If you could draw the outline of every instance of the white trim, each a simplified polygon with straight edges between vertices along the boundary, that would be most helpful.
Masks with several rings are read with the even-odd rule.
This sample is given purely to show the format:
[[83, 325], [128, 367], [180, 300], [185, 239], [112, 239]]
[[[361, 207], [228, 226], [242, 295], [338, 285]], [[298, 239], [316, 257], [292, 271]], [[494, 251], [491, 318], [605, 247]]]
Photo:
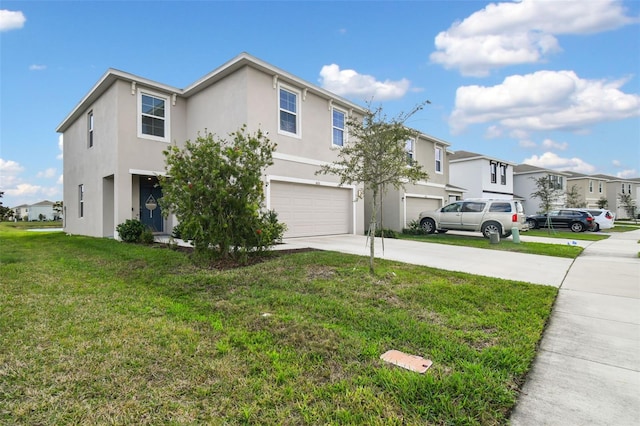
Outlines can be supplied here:
[[[163, 142], [170, 142], [171, 138], [170, 102], [170, 96], [166, 94], [162, 94], [151, 90], [137, 88], [137, 110], [136, 114], [137, 128], [137, 134], [138, 138], [153, 140]], [[142, 114], [142, 94], [164, 100], [165, 104], [164, 129], [164, 137], [159, 137], [142, 133], [142, 122], [141, 118]]]
[[[302, 123], [301, 114], [302, 113], [301, 108], [301, 98], [302, 94], [299, 90], [285, 84], [278, 82], [277, 86], [277, 106], [278, 134], [284, 135], [300, 139], [302, 138], [301, 123]], [[293, 94], [296, 96], [296, 110], [295, 114], [296, 122], [296, 133], [289, 132], [280, 128], [280, 116], [282, 109], [280, 105], [280, 93], [282, 89]], [[291, 112], [284, 110], [285, 111], [291, 114]]]
[[[436, 174], [444, 174], [445, 150], [444, 148], [436, 144], [434, 144], [434, 170]], [[440, 149], [440, 171], [438, 171], [436, 165], [438, 160], [436, 154]]]
[[356, 185], [341, 185], [336, 182], [321, 181], [308, 179], [274, 175], [267, 175], [265, 184], [266, 188], [265, 192], [266, 198], [266, 209], [271, 210], [271, 187], [270, 183], [273, 181], [279, 182], [311, 185], [337, 188], [344, 189], [351, 189], [352, 193], [352, 234], [356, 235], [357, 215], [357, 207], [356, 205], [359, 199]]
[[422, 194], [404, 193], [402, 198], [403, 206], [403, 228], [407, 228], [407, 198], [430, 199], [439, 200], [442, 208], [444, 204], [444, 197], [440, 196], [435, 196]]
[[[331, 105], [330, 110], [330, 116], [331, 138], [331, 148], [343, 148], [347, 141], [347, 125], [348, 115], [347, 111], [337, 107]], [[334, 128], [341, 129], [334, 126], [333, 117], [334, 111], [336, 111], [343, 114], [344, 118], [343, 119], [343, 123], [342, 132], [343, 136], [342, 145], [338, 145], [334, 143], [333, 132]]]
[[272, 156], [275, 159], [297, 163], [316, 166], [322, 166], [331, 164], [333, 163], [328, 162], [309, 158], [274, 152]]
[[138, 169], [129, 169], [129, 173], [132, 175], [154, 176], [165, 176], [167, 175], [166, 171], [154, 171]]

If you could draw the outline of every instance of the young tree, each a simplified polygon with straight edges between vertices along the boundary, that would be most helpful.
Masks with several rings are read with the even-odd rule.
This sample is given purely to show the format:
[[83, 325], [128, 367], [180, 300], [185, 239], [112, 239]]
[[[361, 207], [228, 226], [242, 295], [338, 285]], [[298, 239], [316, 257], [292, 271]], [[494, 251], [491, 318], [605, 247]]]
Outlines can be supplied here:
[[598, 199], [597, 204], [598, 208], [603, 209], [604, 209], [608, 207], [608, 200], [603, 196]]
[[205, 258], [218, 257], [230, 257], [240, 261], [245, 261], [249, 251], [256, 249], [261, 250], [267, 248], [283, 236], [284, 225], [278, 223], [274, 213], [260, 211], [264, 198], [262, 175], [264, 169], [273, 163], [272, 156], [275, 147], [261, 130], [249, 135], [244, 127], [229, 135], [230, 140], [221, 139], [206, 131], [204, 136], [199, 135], [195, 142], [186, 141], [183, 150], [174, 145], [164, 151], [168, 176], [159, 178], [164, 194], [159, 200], [165, 214], [174, 213], [179, 220], [181, 232], [193, 241], [197, 254], [204, 254]]
[[618, 193], [618, 199], [620, 202], [621, 207], [623, 207], [629, 218], [636, 220], [637, 218], [635, 213], [636, 211], [636, 205], [635, 201], [631, 195], [632, 194], [624, 194]]
[[54, 220], [60, 220], [62, 216], [63, 208], [63, 201], [56, 201], [53, 206], [54, 216]]
[[372, 195], [372, 213], [369, 219], [370, 254], [369, 269], [370, 273], [374, 273], [376, 213], [382, 202], [382, 198], [388, 188], [393, 187], [397, 189], [403, 188], [405, 184], [428, 179], [428, 174], [412, 159], [408, 158], [406, 150], [406, 140], [416, 137], [417, 131], [405, 127], [406, 120], [424, 107], [425, 102], [417, 106], [408, 113], [389, 119], [383, 113], [382, 108], [368, 109], [362, 120], [352, 117], [347, 121], [349, 140], [338, 153], [338, 159], [331, 164], [322, 166], [317, 174], [334, 174], [340, 178], [340, 184], [350, 184], [363, 185]]
[[575, 183], [566, 193], [566, 207], [575, 208], [583, 208], [587, 206], [586, 201], [582, 201], [578, 186]]
[[[0, 201], [0, 220], [9, 220], [13, 215], [13, 211], [11, 208], [4, 206], [3, 205], [2, 201]], [[4, 195], [4, 191], [0, 192], [0, 197], [1, 199]]]
[[546, 226], [549, 231], [551, 230], [551, 223], [549, 215], [551, 208], [555, 205], [562, 194], [561, 190], [557, 188], [550, 175], [549, 175], [538, 178], [532, 177], [535, 182], [537, 190], [530, 194], [532, 198], [538, 198], [540, 201], [539, 206], [542, 212], [547, 215]]

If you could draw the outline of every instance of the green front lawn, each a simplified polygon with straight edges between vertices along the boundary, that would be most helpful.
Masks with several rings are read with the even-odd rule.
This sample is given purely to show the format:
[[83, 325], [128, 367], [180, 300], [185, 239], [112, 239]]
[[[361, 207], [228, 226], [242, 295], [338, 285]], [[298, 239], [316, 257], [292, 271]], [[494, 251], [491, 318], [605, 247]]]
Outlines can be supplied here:
[[[129, 245], [111, 240], [21, 231], [0, 223], [0, 424], [370, 424], [505, 424], [531, 363], [558, 289], [378, 260], [378, 275], [367, 274], [367, 259], [333, 252], [305, 252], [278, 255], [250, 267], [221, 271], [195, 268], [185, 253], [164, 248]], [[434, 365], [424, 376], [385, 363], [378, 357], [391, 348], [430, 358]]]

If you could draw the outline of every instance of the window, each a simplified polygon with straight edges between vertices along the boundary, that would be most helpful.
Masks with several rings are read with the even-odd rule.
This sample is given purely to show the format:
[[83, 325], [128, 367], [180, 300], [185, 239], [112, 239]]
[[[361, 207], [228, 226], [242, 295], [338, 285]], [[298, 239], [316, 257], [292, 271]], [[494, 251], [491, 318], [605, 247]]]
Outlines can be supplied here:
[[475, 213], [479, 213], [483, 211], [485, 207], [486, 204], [481, 202], [465, 202], [462, 207], [462, 212]]
[[563, 177], [558, 175], [550, 175], [549, 178], [552, 190], [553, 189], [563, 190]]
[[501, 164], [500, 167], [500, 184], [502, 185], [506, 185], [506, 181], [507, 179], [506, 175], [507, 165], [503, 164]]
[[89, 112], [87, 117], [88, 133], [88, 146], [89, 148], [93, 147], [94, 139], [94, 118], [93, 111]]
[[444, 213], [460, 212], [463, 203], [459, 202], [455, 203], [453, 203], [443, 207], [441, 210]]
[[589, 180], [589, 192], [592, 193], [593, 193], [593, 181], [591, 180]]
[[442, 164], [442, 148], [438, 147], [435, 147], [435, 169], [436, 173], [443, 173]]
[[511, 212], [512, 208], [511, 207], [511, 203], [509, 202], [495, 202], [490, 205], [489, 211], [492, 212]]
[[84, 186], [82, 183], [78, 188], [79, 211], [79, 216], [80, 218], [84, 217]]
[[628, 184], [628, 194], [631, 194], [631, 184]]
[[333, 108], [332, 113], [332, 144], [335, 146], [344, 146], [345, 136], [345, 120], [346, 114], [342, 111]]
[[622, 194], [625, 194], [625, 186], [623, 182], [622, 185]]
[[497, 181], [497, 167], [496, 163], [492, 162], [491, 161], [490, 165], [491, 183], [496, 183]]
[[299, 97], [297, 93], [291, 90], [280, 87], [279, 92], [279, 131], [283, 133], [299, 137], [299, 108], [298, 101]]
[[138, 110], [139, 114], [138, 121], [138, 136], [144, 138], [168, 142], [170, 138], [169, 124], [170, 122], [168, 104], [168, 98], [161, 95], [139, 90], [138, 95]]
[[598, 192], [601, 193], [603, 192], [603, 183], [604, 182], [600, 181], [598, 187]]
[[412, 139], [410, 139], [405, 142], [405, 149], [407, 157], [407, 163], [410, 164], [413, 162], [415, 155], [415, 141]]

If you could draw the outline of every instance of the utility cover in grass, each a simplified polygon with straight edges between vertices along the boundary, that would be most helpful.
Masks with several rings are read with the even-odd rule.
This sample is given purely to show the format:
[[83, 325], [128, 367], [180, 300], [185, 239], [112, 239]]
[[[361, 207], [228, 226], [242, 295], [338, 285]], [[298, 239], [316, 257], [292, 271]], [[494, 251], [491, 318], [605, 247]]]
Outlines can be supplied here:
[[397, 350], [390, 350], [382, 354], [380, 358], [385, 361], [409, 370], [423, 374], [431, 367], [432, 361], [416, 355], [407, 354]]

